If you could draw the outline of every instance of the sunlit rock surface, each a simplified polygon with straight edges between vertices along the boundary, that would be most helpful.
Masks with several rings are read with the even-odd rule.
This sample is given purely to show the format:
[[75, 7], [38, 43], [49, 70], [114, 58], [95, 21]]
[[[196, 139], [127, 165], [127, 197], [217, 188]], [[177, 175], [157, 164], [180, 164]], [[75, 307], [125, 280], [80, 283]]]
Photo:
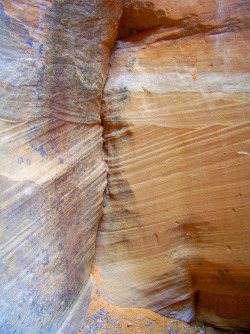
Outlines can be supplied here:
[[104, 297], [110, 302], [124, 306], [149, 308], [162, 314], [187, 321], [197, 317], [205, 322], [222, 327], [249, 328], [250, 311], [249, 200], [249, 136], [249, 32], [247, 24], [249, 17], [249, 3], [245, 1], [140, 1], [126, 1], [119, 31], [119, 39], [111, 59], [112, 63], [105, 89], [102, 113], [106, 155], [109, 171], [105, 200], [105, 215], [98, 231], [96, 260], [101, 276], [105, 282], [100, 285]]
[[1, 246], [0, 283], [0, 333], [76, 333], [88, 303], [92, 282], [90, 276], [97, 227], [102, 215], [103, 192], [106, 184], [106, 169], [102, 153], [103, 142], [100, 115], [100, 107], [102, 92], [108, 70], [109, 54], [117, 33], [119, 17], [122, 12], [121, 1], [114, 0], [46, 1], [25, 0], [19, 1], [1, 0], [0, 5], [0, 141], [1, 218], [0, 241]]

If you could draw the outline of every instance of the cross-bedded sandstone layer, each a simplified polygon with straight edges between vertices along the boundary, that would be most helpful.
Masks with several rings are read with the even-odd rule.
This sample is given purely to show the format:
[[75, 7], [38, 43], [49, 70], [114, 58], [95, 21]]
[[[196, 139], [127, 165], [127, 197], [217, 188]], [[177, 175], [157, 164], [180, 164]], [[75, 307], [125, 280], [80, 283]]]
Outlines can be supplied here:
[[249, 272], [249, 137], [249, 51], [247, 43], [249, 36], [248, 24], [249, 4], [245, 1], [125, 1], [124, 11], [119, 30], [119, 38], [112, 56], [112, 64], [103, 97], [103, 120], [106, 157], [109, 168], [105, 213], [98, 232], [96, 262], [100, 267], [100, 273], [105, 282], [101, 286], [102, 293], [109, 302], [128, 307], [145, 307], [165, 315], [188, 321], [196, 317], [215, 326], [249, 328], [250, 285]]
[[[91, 269], [97, 229], [105, 204], [105, 215], [98, 231], [96, 260], [105, 283], [99, 286], [108, 301], [125, 306], [146, 307], [165, 315], [189, 321], [197, 316], [204, 321], [222, 327], [248, 328], [249, 313], [249, 166], [249, 92], [248, 23], [249, 3], [242, 0], [215, 1], [191, 0], [180, 1], [168, 0], [124, 0], [123, 15], [117, 30], [122, 12], [122, 0], [0, 0], [0, 92], [1, 246], [1, 307], [0, 327], [2, 333], [75, 333], [88, 304], [92, 286]], [[109, 59], [111, 67], [103, 101], [102, 125], [100, 115], [103, 89], [108, 72]], [[109, 175], [103, 158], [103, 130]], [[110, 60], [110, 52], [118, 31], [118, 41]], [[103, 192], [108, 181], [103, 202]]]
[[0, 234], [1, 252], [1, 280], [0, 333], [76, 333], [88, 304], [92, 283], [90, 274], [94, 250], [97, 226], [102, 216], [102, 204], [107, 175], [102, 153], [103, 143], [100, 110], [103, 88], [108, 71], [109, 55], [116, 36], [119, 18], [122, 12], [122, 2], [115, 0], [58, 0], [54, 1], [32, 0], [2, 0], [0, 4], [0, 68], [0, 129], [1, 141], [0, 145], [1, 193], [1, 230]]

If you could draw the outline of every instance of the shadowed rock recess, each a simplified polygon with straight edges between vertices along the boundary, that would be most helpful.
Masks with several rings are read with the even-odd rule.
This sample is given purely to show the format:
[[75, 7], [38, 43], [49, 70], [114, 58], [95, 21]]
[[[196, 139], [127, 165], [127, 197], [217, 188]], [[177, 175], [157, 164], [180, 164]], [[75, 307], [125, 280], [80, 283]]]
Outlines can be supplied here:
[[249, 329], [250, 310], [249, 155], [249, 18], [250, 6], [247, 0], [181, 0], [0, 0], [0, 218], [0, 333], [76, 333], [87, 309], [93, 284], [91, 271], [94, 255], [102, 280], [100, 290], [107, 301], [120, 306], [148, 308], [161, 314], [186, 321], [197, 319], [222, 328]]

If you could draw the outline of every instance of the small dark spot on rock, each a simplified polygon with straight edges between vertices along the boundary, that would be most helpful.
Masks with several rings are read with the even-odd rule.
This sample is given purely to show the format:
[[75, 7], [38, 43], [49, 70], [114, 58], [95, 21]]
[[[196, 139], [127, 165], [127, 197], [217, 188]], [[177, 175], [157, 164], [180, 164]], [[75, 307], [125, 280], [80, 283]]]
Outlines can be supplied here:
[[33, 41], [31, 39], [27, 39], [27, 41], [26, 41], [29, 46], [32, 47], [33, 45]]
[[128, 98], [127, 94], [123, 94], [120, 99], [120, 101], [124, 101]]
[[60, 165], [61, 164], [65, 163], [64, 162], [63, 158], [59, 158]]
[[29, 167], [31, 164], [31, 159], [29, 157], [26, 161], [26, 163]]
[[43, 46], [43, 45], [42, 43], [39, 47], [39, 51], [38, 49], [39, 54], [42, 54]]
[[223, 270], [227, 273], [230, 271], [227, 269]]
[[218, 270], [218, 272], [221, 276], [225, 276], [225, 274], [223, 270]]
[[24, 162], [23, 157], [18, 157], [17, 163], [20, 165]]

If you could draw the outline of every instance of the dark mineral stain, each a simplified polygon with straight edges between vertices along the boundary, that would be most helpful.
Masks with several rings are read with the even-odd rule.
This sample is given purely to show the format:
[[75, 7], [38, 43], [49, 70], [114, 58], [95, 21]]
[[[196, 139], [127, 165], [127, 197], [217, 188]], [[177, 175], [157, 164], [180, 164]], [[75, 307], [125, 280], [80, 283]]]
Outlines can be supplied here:
[[21, 157], [18, 157], [17, 163], [20, 165], [24, 162], [23, 157], [19, 156]]
[[27, 43], [31, 48], [33, 45], [33, 41], [31, 39], [27, 39]]
[[60, 165], [61, 164], [65, 163], [64, 162], [63, 158], [59, 158]]
[[36, 145], [32, 144], [33, 149], [40, 153], [42, 158], [47, 158], [48, 156], [47, 157], [47, 152], [45, 150], [43, 146], [43, 144], [38, 147], [38, 148], [34, 146]]
[[38, 49], [39, 54], [41, 54], [42, 56], [43, 45], [42, 43], [39, 47], [39, 51]]
[[121, 94], [120, 101], [124, 101], [128, 99], [129, 92], [127, 86], [126, 86], [122, 83], [120, 86], [120, 92]]
[[225, 274], [223, 270], [218, 270], [218, 272], [221, 276], [225, 276]]
[[120, 99], [120, 101], [124, 101], [128, 98], [127, 94], [123, 94]]

